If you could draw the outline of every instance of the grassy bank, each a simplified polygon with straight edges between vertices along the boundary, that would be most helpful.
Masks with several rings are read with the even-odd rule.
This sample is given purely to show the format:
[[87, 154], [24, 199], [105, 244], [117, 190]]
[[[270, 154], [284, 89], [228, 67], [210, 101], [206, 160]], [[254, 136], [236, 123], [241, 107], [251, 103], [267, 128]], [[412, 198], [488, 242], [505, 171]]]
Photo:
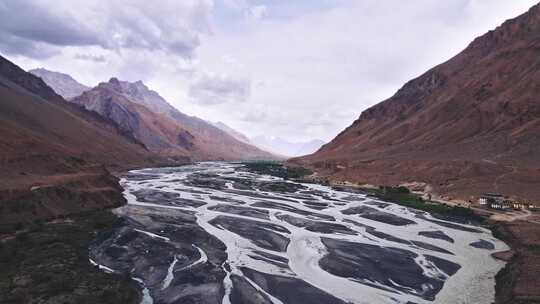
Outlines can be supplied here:
[[308, 169], [300, 167], [288, 167], [283, 165], [279, 162], [265, 161], [254, 161], [252, 162], [246, 162], [242, 163], [247, 170], [255, 173], [265, 175], [269, 175], [286, 179], [300, 179], [312, 174], [314, 173]]
[[140, 297], [137, 286], [130, 278], [105, 273], [90, 264], [88, 254], [88, 245], [98, 236], [111, 231], [117, 220], [116, 216], [108, 211], [94, 211], [48, 222], [36, 222], [24, 227], [24, 231], [3, 239], [0, 243], [0, 297], [0, 303], [112, 303], [139, 303]]
[[[404, 206], [428, 212], [436, 216], [462, 221], [482, 223], [486, 220], [483, 217], [478, 215], [471, 209], [457, 206], [449, 206], [433, 201], [425, 200], [420, 196], [411, 192], [405, 187], [380, 187], [376, 189], [368, 188], [355, 188], [340, 186], [333, 187], [338, 190], [349, 191], [358, 191], [382, 200], [398, 204]], [[249, 171], [254, 173], [270, 175], [286, 179], [290, 179], [302, 182], [315, 182], [304, 178], [314, 173], [310, 170], [302, 167], [288, 167], [278, 162], [260, 161], [258, 162], [247, 162], [243, 163], [244, 167]]]
[[475, 213], [472, 209], [458, 206], [450, 206], [442, 204], [438, 202], [426, 200], [419, 195], [411, 192], [405, 187], [380, 187], [377, 189], [364, 189], [368, 194], [382, 200], [395, 203], [404, 206], [428, 212], [436, 216], [440, 216], [453, 219], [470, 221], [478, 223], [483, 223], [486, 219]]

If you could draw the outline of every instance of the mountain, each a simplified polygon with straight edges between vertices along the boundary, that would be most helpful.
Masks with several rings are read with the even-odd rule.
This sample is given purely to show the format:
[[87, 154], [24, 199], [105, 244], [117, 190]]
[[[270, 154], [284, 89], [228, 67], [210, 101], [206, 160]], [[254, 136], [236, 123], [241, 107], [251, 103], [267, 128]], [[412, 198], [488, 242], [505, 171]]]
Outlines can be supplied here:
[[141, 166], [157, 166], [165, 161], [148, 151], [143, 145], [134, 138], [123, 133], [118, 126], [111, 121], [66, 101], [45, 84], [42, 79], [24, 71], [3, 57], [0, 57], [0, 166], [0, 202], [3, 212], [0, 212], [0, 226], [38, 218], [47, 218], [64, 214], [117, 205], [122, 201], [116, 178], [110, 174], [108, 170], [118, 171]]
[[103, 116], [115, 122], [123, 132], [132, 136], [145, 145], [146, 148], [165, 156], [189, 159], [189, 150], [193, 148], [194, 144], [194, 137], [186, 130], [182, 128], [170, 118], [162, 114], [156, 113], [141, 105], [133, 101], [135, 99], [124, 93], [121, 82], [117, 78], [113, 78], [108, 82], [101, 83], [96, 87], [71, 100], [71, 102]]
[[313, 155], [291, 160], [292, 164], [301, 164], [313, 168], [319, 173], [332, 179], [383, 185], [393, 185], [405, 182], [427, 182], [435, 193], [451, 198], [472, 199], [484, 192], [498, 192], [520, 198], [532, 200], [540, 200], [540, 104], [538, 97], [540, 90], [540, 5], [536, 5], [526, 13], [477, 38], [464, 50], [456, 56], [408, 82], [392, 97], [364, 111], [355, 122]]
[[293, 157], [305, 155], [313, 153], [319, 149], [323, 144], [324, 146], [324, 141], [318, 139], [314, 139], [309, 141], [301, 142], [292, 142], [278, 137], [268, 136], [258, 136], [251, 139], [254, 144], [263, 149], [280, 155], [291, 156]]
[[248, 137], [242, 133], [230, 127], [224, 123], [220, 121], [218, 122], [210, 123], [214, 126], [220, 129], [236, 139], [247, 144], [253, 145], [252, 144], [252, 143]]
[[78, 82], [69, 75], [57, 72], [50, 71], [43, 68], [29, 70], [29, 72], [41, 78], [48, 85], [53, 88], [55, 92], [67, 100], [75, 97], [80, 95], [84, 92], [90, 89], [90, 88]]
[[97, 113], [115, 122], [125, 133], [130, 134], [145, 145], [149, 149], [164, 156], [176, 158], [190, 158], [194, 160], [233, 160], [256, 159], [272, 159], [274, 156], [251, 145], [238, 141], [223, 131], [196, 117], [189, 116], [179, 111], [172, 106], [156, 92], [151, 90], [140, 81], [132, 83], [112, 78], [108, 82], [102, 83], [70, 101]]

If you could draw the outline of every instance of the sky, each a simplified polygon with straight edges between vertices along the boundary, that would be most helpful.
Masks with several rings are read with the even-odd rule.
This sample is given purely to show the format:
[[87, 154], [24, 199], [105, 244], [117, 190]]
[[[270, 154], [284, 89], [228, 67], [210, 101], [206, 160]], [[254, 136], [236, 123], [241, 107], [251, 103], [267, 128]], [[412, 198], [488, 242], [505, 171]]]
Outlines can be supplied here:
[[408, 0], [183, 0], [109, 0], [74, 1], [70, 0], [2, 0], [0, 4], [0, 53], [25, 69], [42, 67], [69, 74], [83, 84], [94, 86], [113, 77], [129, 81], [141, 80], [164, 97], [182, 112], [211, 121], [221, 121], [251, 137], [262, 135], [279, 137], [292, 141], [316, 139], [330, 140], [357, 118], [363, 110], [391, 96], [407, 81], [422, 74], [430, 68], [449, 59], [463, 49], [476, 37], [498, 26], [505, 20], [526, 12], [537, 1], [523, 0]]

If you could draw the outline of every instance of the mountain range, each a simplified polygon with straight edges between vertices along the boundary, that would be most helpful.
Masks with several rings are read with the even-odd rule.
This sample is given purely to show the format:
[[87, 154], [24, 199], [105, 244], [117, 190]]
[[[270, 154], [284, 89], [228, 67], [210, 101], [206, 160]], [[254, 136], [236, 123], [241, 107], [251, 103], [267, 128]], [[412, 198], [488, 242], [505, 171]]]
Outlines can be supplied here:
[[408, 82], [390, 98], [362, 112], [358, 119], [331, 141], [314, 154], [291, 160], [291, 164], [301, 164], [313, 168], [321, 175], [331, 179], [379, 185], [395, 185], [407, 182], [428, 183], [427, 189], [449, 198], [474, 199], [484, 192], [498, 192], [519, 198], [536, 201], [540, 199], [540, 104], [538, 97], [540, 90], [540, 35], [540, 6], [536, 5], [526, 13], [477, 38], [461, 53]]
[[1, 173], [0, 178], [0, 201], [3, 210], [0, 214], [0, 228], [13, 223], [18, 223], [39, 218], [49, 218], [65, 214], [119, 205], [122, 201], [116, 178], [109, 171], [121, 171], [131, 168], [143, 166], [157, 166], [172, 162], [152, 153], [137, 139], [123, 132], [120, 127], [111, 120], [66, 101], [38, 77], [26, 72], [3, 57], [0, 57], [0, 156]]
[[275, 155], [235, 139], [225, 132], [201, 119], [183, 114], [168, 103], [157, 93], [140, 82], [129, 83], [113, 78], [91, 89], [78, 83], [71, 76], [42, 69], [27, 72], [0, 55], [0, 163], [2, 170], [0, 177], [0, 202], [3, 206], [0, 215], [0, 230], [8, 226], [24, 222], [116, 206], [123, 202], [117, 178], [112, 174], [134, 168], [184, 164], [192, 161], [211, 160], [276, 159]]
[[[128, 134], [142, 143], [150, 150], [161, 155], [175, 159], [206, 160], [238, 160], [261, 159], [274, 159], [275, 156], [248, 143], [236, 139], [226, 132], [199, 118], [182, 113], [170, 104], [156, 92], [150, 89], [141, 81], [133, 82], [121, 81], [116, 78], [112, 78], [107, 82], [102, 82], [93, 88], [84, 90], [79, 96], [71, 97], [71, 94], [63, 96], [69, 101], [115, 122], [124, 133]], [[77, 83], [71, 76], [41, 69], [29, 71], [36, 72], [50, 86], [60, 94], [67, 90], [63, 89]], [[60, 78], [56, 75], [65, 75]], [[79, 84], [74, 87], [83, 87]]]

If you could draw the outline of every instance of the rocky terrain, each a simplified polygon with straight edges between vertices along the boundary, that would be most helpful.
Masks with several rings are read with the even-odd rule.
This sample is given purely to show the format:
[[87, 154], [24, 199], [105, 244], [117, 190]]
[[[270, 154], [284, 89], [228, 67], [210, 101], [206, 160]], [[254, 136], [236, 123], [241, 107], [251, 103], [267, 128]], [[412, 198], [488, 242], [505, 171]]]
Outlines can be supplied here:
[[71, 99], [82, 94], [84, 92], [91, 89], [91, 88], [82, 84], [78, 82], [69, 75], [57, 72], [50, 71], [46, 69], [41, 68], [29, 70], [28, 72], [33, 74], [43, 79], [46, 84], [53, 88], [55, 92], [67, 100]]
[[475, 39], [466, 49], [448, 61], [437, 66], [407, 83], [392, 97], [364, 111], [356, 121], [316, 153], [291, 161], [314, 168], [319, 174], [333, 179], [378, 185], [395, 185], [406, 182], [424, 182], [430, 185], [428, 190], [447, 197], [468, 200], [476, 197], [484, 192], [499, 192], [518, 198], [535, 201], [540, 200], [540, 153], [540, 104], [537, 98], [540, 80], [540, 39], [540, 5], [536, 5], [528, 12]]

